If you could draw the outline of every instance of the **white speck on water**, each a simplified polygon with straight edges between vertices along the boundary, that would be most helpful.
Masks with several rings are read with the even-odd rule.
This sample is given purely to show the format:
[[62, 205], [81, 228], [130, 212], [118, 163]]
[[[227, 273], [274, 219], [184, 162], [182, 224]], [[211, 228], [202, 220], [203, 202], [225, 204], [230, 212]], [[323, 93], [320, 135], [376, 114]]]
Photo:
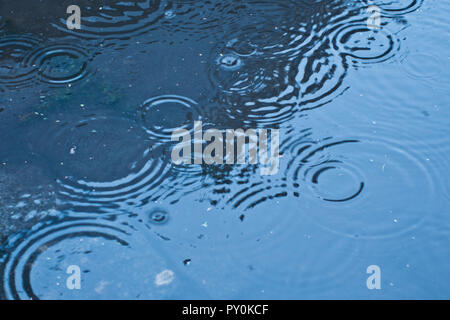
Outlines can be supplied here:
[[156, 275], [155, 280], [155, 284], [158, 286], [167, 285], [171, 283], [174, 280], [175, 276], [174, 272], [170, 270], [166, 269], [167, 270], [164, 270], [160, 273]]
[[106, 286], [108, 285], [108, 282], [103, 280], [99, 282], [95, 289], [95, 290], [97, 294], [101, 294]]
[[201, 226], [205, 228], [209, 227], [208, 226], [208, 223], [206, 222], [204, 222]]

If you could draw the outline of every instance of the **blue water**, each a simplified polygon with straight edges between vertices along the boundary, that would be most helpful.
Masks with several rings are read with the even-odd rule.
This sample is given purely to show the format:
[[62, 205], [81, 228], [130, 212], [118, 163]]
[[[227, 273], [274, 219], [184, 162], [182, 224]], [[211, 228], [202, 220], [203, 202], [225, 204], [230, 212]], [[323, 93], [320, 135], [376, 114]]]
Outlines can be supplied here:
[[[279, 0], [214, 1], [172, 0], [0, 1], [0, 298], [13, 299], [450, 299], [450, 112], [448, 95], [450, 88], [449, 2], [436, 0]], [[280, 129], [280, 168], [274, 176], [260, 175], [259, 165], [175, 165], [170, 159], [171, 133], [180, 127], [189, 130], [198, 119], [209, 129]], [[74, 4], [81, 6], [81, 30], [66, 28], [67, 6]], [[376, 5], [381, 9], [380, 29], [367, 27], [368, 5]], [[380, 289], [369, 290], [367, 267], [374, 265], [380, 267]], [[68, 287], [68, 266], [79, 266], [81, 289]]]

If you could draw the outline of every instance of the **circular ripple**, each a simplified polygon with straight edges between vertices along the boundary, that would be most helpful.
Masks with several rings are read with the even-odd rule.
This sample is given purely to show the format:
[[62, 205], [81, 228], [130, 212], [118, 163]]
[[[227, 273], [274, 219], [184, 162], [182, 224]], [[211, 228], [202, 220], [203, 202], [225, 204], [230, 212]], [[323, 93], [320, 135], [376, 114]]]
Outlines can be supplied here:
[[127, 209], [143, 205], [151, 195], [153, 189], [160, 185], [168, 174], [170, 169], [167, 158], [162, 149], [157, 147], [146, 138], [146, 132], [130, 120], [114, 116], [98, 115], [93, 115], [82, 118], [74, 116], [74, 121], [63, 123], [59, 122], [40, 132], [41, 138], [34, 144], [38, 152], [43, 152], [57, 173], [61, 196], [75, 206], [88, 207], [96, 207], [105, 211], [108, 207]]
[[266, 67], [263, 63], [263, 59], [259, 57], [255, 49], [249, 46], [247, 51], [238, 52], [238, 49], [234, 49], [233, 46], [237, 42], [233, 41], [227, 44], [224, 49], [218, 49], [219, 53], [212, 53], [213, 59], [211, 63], [210, 76], [214, 87], [218, 87], [223, 92], [227, 94], [236, 94], [245, 96], [251, 93], [256, 93], [263, 90], [266, 87], [265, 82]]
[[341, 161], [330, 161], [320, 166], [316, 166], [308, 170], [306, 170], [305, 175], [307, 175], [306, 180], [310, 179], [312, 188], [317, 195], [319, 197], [325, 201], [332, 202], [343, 202], [352, 200], [360, 195], [364, 188], [364, 183], [361, 176], [357, 172], [357, 171], [348, 167]]
[[[304, 179], [313, 191], [313, 196], [309, 205], [310, 217], [321, 226], [330, 231], [351, 237], [372, 238], [381, 238], [395, 236], [414, 228], [421, 224], [429, 212], [423, 207], [422, 203], [433, 203], [435, 194], [431, 169], [426, 166], [414, 153], [407, 152], [400, 146], [395, 145], [391, 142], [377, 141], [370, 139], [357, 139], [335, 142], [322, 142], [318, 147], [308, 143], [295, 145], [291, 151], [295, 156], [286, 172], [287, 178], [293, 180]], [[316, 205], [312, 205], [318, 194], [320, 202]]]
[[91, 6], [83, 8], [81, 20], [81, 30], [68, 30], [65, 19], [60, 19], [59, 24], [53, 24], [54, 27], [78, 37], [108, 39], [118, 39], [129, 38], [143, 33], [151, 29], [158, 20], [164, 18], [164, 12], [162, 9], [163, 0], [150, 0], [122, 1], [118, 0], [110, 1], [106, 4], [97, 0]]
[[212, 85], [220, 89], [223, 94], [239, 97], [250, 95], [254, 100], [257, 92], [259, 100], [277, 97], [288, 87], [288, 74], [292, 67], [288, 59], [289, 54], [284, 52], [289, 49], [289, 42], [296, 40], [290, 40], [290, 33], [283, 30], [277, 24], [267, 23], [263, 24], [253, 24], [231, 30], [232, 37], [228, 36], [228, 41], [220, 41], [210, 54], [211, 58], [208, 71]]
[[190, 39], [219, 38], [223, 31], [228, 26], [235, 24], [239, 21], [239, 10], [240, 4], [227, 1], [223, 2], [195, 1], [183, 0], [174, 0], [169, 2], [165, 10], [164, 19], [160, 20], [160, 27], [170, 34], [170, 40], [175, 35], [180, 35], [185, 40]]
[[437, 57], [431, 54], [425, 53], [412, 53], [407, 56], [402, 62], [403, 69], [408, 75], [416, 79], [433, 79], [438, 77], [442, 72], [442, 66], [446, 61], [442, 61]]
[[140, 109], [139, 115], [143, 126], [150, 136], [158, 142], [170, 142], [173, 132], [180, 129], [184, 129], [193, 132], [194, 121], [198, 121], [201, 120], [201, 113], [198, 104], [194, 101], [185, 97], [173, 95], [165, 95], [151, 98], [144, 102]]
[[343, 57], [336, 56], [328, 52], [322, 48], [315, 51], [312, 55], [303, 57], [299, 60], [298, 71], [295, 80], [300, 88], [300, 92], [298, 98], [298, 104], [302, 110], [309, 110], [317, 108], [331, 101], [344, 92], [347, 88], [343, 85], [347, 72], [348, 67]]
[[[299, 87], [289, 77], [295, 67], [287, 59], [275, 58], [274, 54], [277, 50], [270, 45], [256, 42], [248, 37], [239, 36], [215, 48], [211, 54], [211, 60], [208, 72], [211, 85], [219, 90], [217, 99], [220, 105], [220, 110], [224, 110], [228, 118], [239, 121], [248, 126], [261, 124], [267, 126], [282, 122], [292, 117], [296, 106], [296, 99], [299, 94]], [[270, 39], [269, 35], [263, 39]]]
[[[178, 202], [188, 195], [206, 188], [210, 185], [206, 181], [205, 183], [206, 172], [205, 168], [209, 166], [205, 165], [185, 164], [176, 165], [171, 162], [171, 174], [169, 178], [165, 180], [161, 186], [153, 196], [151, 200], [160, 202], [165, 201], [172, 205]], [[169, 148], [165, 150], [169, 155], [171, 151]]]
[[36, 76], [37, 68], [33, 66], [28, 66], [23, 63], [25, 56], [40, 44], [40, 40], [30, 36], [24, 35], [22, 36], [6, 36], [0, 38], [0, 85], [3, 85], [7, 88], [20, 88], [31, 84], [35, 76]]
[[[241, 186], [239, 191], [235, 192], [229, 196], [229, 200], [225, 204], [231, 205], [233, 209], [249, 210], [261, 205], [262, 205], [268, 201], [276, 201], [289, 196], [289, 192], [287, 189], [287, 184], [283, 181], [272, 181], [269, 179], [262, 179], [258, 182], [254, 182]], [[293, 192], [294, 196], [298, 197], [298, 193]]]
[[297, 139], [282, 146], [282, 155], [289, 156], [287, 166], [285, 172], [285, 177], [289, 180], [295, 181], [298, 186], [300, 179], [301, 183], [306, 182], [310, 190], [320, 199], [324, 201], [337, 203], [350, 201], [360, 196], [364, 189], [365, 184], [362, 173], [354, 167], [342, 160], [338, 156], [334, 157], [327, 151], [341, 145], [357, 143], [357, 140], [350, 140], [334, 141], [326, 139], [321, 143], [314, 141], [308, 140], [308, 130], [301, 140]]
[[169, 218], [169, 214], [168, 213], [165, 209], [160, 208], [156, 208], [152, 210], [149, 215], [150, 219], [150, 222], [154, 224], [158, 224], [158, 225], [166, 223]]
[[[15, 241], [7, 250], [8, 252], [0, 269], [1, 278], [0, 291], [0, 296], [5, 299], [76, 299], [82, 297], [87, 299], [100, 298], [127, 299], [138, 298], [142, 295], [149, 298], [155, 298], [167, 295], [167, 291], [161, 290], [155, 285], [154, 280], [159, 272], [166, 269], [165, 264], [152, 249], [148, 242], [137, 233], [131, 234], [131, 228], [122, 225], [118, 226], [106, 221], [89, 220], [85, 219], [64, 222], [34, 230]], [[67, 283], [72, 275], [68, 271], [70, 266], [76, 266], [80, 268], [81, 290], [69, 290]], [[116, 272], [126, 268], [127, 272]]]
[[365, 24], [351, 23], [353, 24], [347, 24], [337, 30], [333, 39], [333, 48], [352, 61], [353, 65], [376, 63], [387, 61], [393, 57], [399, 51], [399, 41], [394, 34], [387, 31], [386, 28], [370, 30]]
[[376, 5], [380, 8], [383, 15], [395, 16], [402, 15], [413, 12], [419, 9], [423, 5], [423, 0], [383, 0], [374, 2], [366, 0], [367, 5]]
[[51, 44], [46, 44], [46, 46], [38, 48], [29, 54], [24, 60], [24, 64], [29, 68], [36, 68], [38, 71], [39, 80], [43, 82], [55, 85], [62, 85], [77, 81], [83, 78], [89, 73], [88, 64], [90, 59], [88, 53], [81, 47], [70, 44], [62, 43], [53, 43]]
[[250, 210], [272, 201], [277, 201], [290, 196], [298, 197], [299, 195], [296, 189], [296, 185], [292, 187], [293, 191], [292, 193], [287, 183], [283, 179], [279, 179], [276, 175], [270, 178], [260, 175], [260, 168], [256, 165], [247, 165], [243, 166], [236, 166], [216, 168], [206, 173], [208, 175], [206, 181], [211, 183], [204, 183], [202, 188], [209, 188], [209, 199], [211, 204], [219, 208], [224, 209], [229, 208], [236, 209], [240, 212]]
[[[343, 86], [350, 60], [356, 66], [385, 61], [393, 57], [399, 49], [399, 41], [394, 34], [389, 33], [386, 29], [372, 31], [367, 28], [365, 18], [361, 18], [363, 9], [360, 5], [345, 5], [341, 2], [311, 1], [290, 7], [291, 3], [287, 3], [288, 10], [285, 19], [291, 22], [291, 15], [296, 16], [295, 23], [280, 23], [279, 18], [271, 15], [262, 24], [252, 24], [231, 32], [234, 37], [228, 37], [229, 41], [219, 44], [212, 52], [208, 72], [212, 86], [218, 89], [218, 101], [229, 118], [251, 125], [255, 124], [267, 126], [281, 123], [290, 119], [298, 110], [308, 110], [322, 106], [340, 95], [349, 87]], [[252, 2], [256, 8], [277, 5], [263, 2]]]

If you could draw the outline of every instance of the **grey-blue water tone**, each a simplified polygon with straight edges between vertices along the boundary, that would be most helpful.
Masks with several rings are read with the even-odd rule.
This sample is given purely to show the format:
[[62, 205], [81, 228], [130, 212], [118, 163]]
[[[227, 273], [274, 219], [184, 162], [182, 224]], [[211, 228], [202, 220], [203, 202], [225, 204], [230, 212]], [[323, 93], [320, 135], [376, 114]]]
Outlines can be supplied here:
[[[189, 0], [90, 0], [0, 1], [0, 298], [5, 299], [450, 299], [450, 107], [449, 2], [437, 0], [243, 0], [199, 1]], [[209, 129], [280, 129], [280, 167], [276, 175], [261, 176], [258, 165], [174, 165], [170, 157], [172, 131], [181, 128], [189, 130], [198, 119]], [[67, 29], [67, 7], [74, 4], [81, 8], [81, 29]], [[367, 267], [375, 265], [381, 269], [381, 289], [369, 290]], [[74, 289], [67, 285], [69, 265], [81, 269], [81, 289]], [[368, 27], [371, 4], [380, 8], [380, 28]]]

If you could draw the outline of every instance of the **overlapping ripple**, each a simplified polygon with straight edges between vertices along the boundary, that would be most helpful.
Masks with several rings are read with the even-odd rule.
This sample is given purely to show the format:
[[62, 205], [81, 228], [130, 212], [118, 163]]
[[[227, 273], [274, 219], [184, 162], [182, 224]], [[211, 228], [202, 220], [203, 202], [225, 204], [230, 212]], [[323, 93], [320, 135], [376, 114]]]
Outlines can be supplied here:
[[[133, 42], [145, 52], [158, 49], [158, 43], [198, 41], [201, 60], [199, 83], [210, 89], [184, 96], [189, 88], [173, 87], [168, 78], [155, 76], [150, 83], [138, 83], [148, 67], [130, 72], [139, 76], [126, 84], [131, 93], [145, 97], [156, 88], [162, 92], [134, 106], [129, 114], [122, 111], [130, 106], [98, 106], [78, 109], [65, 99], [61, 108], [26, 110], [40, 120], [15, 123], [24, 133], [30, 154], [45, 159], [57, 184], [57, 216], [69, 215], [64, 222], [47, 222], [2, 241], [0, 260], [0, 297], [20, 299], [58, 298], [77, 298], [77, 292], [65, 289], [66, 268], [71, 264], [81, 265], [88, 294], [82, 298], [165, 298], [172, 292], [157, 288], [173, 282], [173, 274], [149, 243], [148, 229], [166, 228], [167, 234], [155, 232], [159, 241], [174, 238], [182, 242], [180, 246], [215, 251], [212, 255], [199, 254], [198, 260], [205, 262], [191, 274], [198, 281], [221, 279], [211, 265], [221, 258], [233, 264], [228, 273], [245, 271], [243, 287], [259, 298], [252, 290], [263, 283], [276, 294], [292, 286], [287, 295], [314, 294], [345, 285], [362, 269], [355, 262], [355, 255], [361, 252], [361, 240], [385, 240], [417, 230], [433, 214], [431, 204], [449, 202], [450, 189], [430, 166], [447, 173], [446, 148], [432, 154], [430, 149], [447, 141], [439, 131], [434, 142], [418, 145], [408, 144], [409, 139], [388, 139], [399, 132], [392, 130], [365, 135], [358, 132], [347, 137], [332, 134], [316, 136], [307, 121], [290, 123], [295, 117], [307, 119], [310, 111], [334, 101], [350, 87], [345, 83], [351, 71], [390, 61], [400, 54], [403, 39], [393, 26], [406, 24], [403, 15], [418, 10], [424, 2], [419, 0], [389, 1], [262, 0], [236, 1], [152, 0], [122, 1], [114, 0], [105, 5], [98, 0], [83, 8], [82, 30], [67, 31], [65, 18], [59, 17], [51, 23], [56, 29], [77, 39], [42, 39], [33, 35], [9, 35], [0, 37], [0, 92], [39, 84], [50, 87], [65, 87], [94, 73], [92, 46], [104, 47], [103, 39], [123, 47]], [[207, 120], [210, 128], [231, 124], [245, 128], [282, 128], [280, 171], [274, 176], [260, 176], [260, 165], [173, 165], [170, 159], [171, 134], [179, 128], [192, 132], [194, 120]], [[439, 60], [434, 55], [417, 53], [402, 61], [405, 72], [413, 78], [437, 79]], [[37, 201], [46, 199], [47, 189], [36, 189], [45, 196], [23, 195], [8, 202], [7, 193], [0, 187], [4, 209], [33, 208], [31, 218], [49, 215]], [[384, 24], [376, 30], [367, 28], [367, 5], [380, 5]], [[205, 230], [192, 244], [184, 238], [193, 221]], [[170, 275], [168, 283], [153, 280], [161, 273]], [[436, 200], [436, 184], [441, 186], [443, 198]], [[95, 105], [99, 99], [86, 96], [87, 104]], [[55, 91], [57, 101], [70, 91]], [[421, 60], [427, 61], [433, 68], [420, 68]], [[204, 285], [216, 290], [220, 280]], [[145, 225], [144, 231], [134, 226], [135, 220]], [[225, 216], [209, 212], [232, 212]], [[168, 228], [174, 221], [180, 229]], [[196, 206], [185, 211], [185, 203]], [[422, 120], [412, 125], [425, 127]], [[200, 213], [206, 201], [206, 214]], [[241, 226], [251, 221], [251, 228]], [[215, 106], [204, 106], [205, 100]], [[175, 207], [181, 215], [172, 214]]]
[[392, 1], [388, 0], [380, 0], [374, 1], [364, 0], [364, 3], [368, 5], [375, 5], [380, 7], [382, 14], [386, 16], [397, 16], [402, 15], [413, 12], [419, 9], [423, 4], [423, 0], [396, 0]]
[[[56, 223], [40, 227], [28, 232], [27, 236], [10, 242], [0, 268], [2, 280], [0, 286], [0, 296], [4, 299], [76, 299], [82, 297], [87, 298], [86, 293], [92, 299], [104, 298], [115, 299], [164, 298], [174, 294], [175, 284], [168, 282], [163, 285], [156, 281], [158, 274], [168, 269], [165, 262], [151, 246], [146, 238], [138, 234], [135, 229], [128, 225], [111, 222], [106, 220], [82, 219], [72, 219], [64, 222]], [[69, 290], [67, 284], [70, 274], [67, 273], [69, 266], [77, 266], [81, 272], [81, 290]]]
[[147, 32], [155, 27], [155, 23], [164, 17], [164, 12], [163, 7], [167, 5], [165, 0], [151, 0], [123, 1], [116, 0], [110, 1], [106, 4], [102, 1], [95, 1], [87, 6], [83, 6], [81, 21], [81, 30], [69, 30], [66, 26], [66, 20], [62, 17], [58, 23], [54, 23], [53, 26], [64, 32], [68, 32], [74, 36], [81, 37], [99, 39], [128, 39], [134, 36]]
[[395, 34], [385, 30], [386, 29], [369, 29], [365, 23], [346, 23], [336, 30], [333, 40], [333, 48], [341, 55], [345, 57], [355, 65], [362, 64], [380, 63], [388, 60], [394, 57], [399, 50], [400, 43]]
[[[358, 139], [328, 143], [323, 142], [321, 146], [312, 152], [304, 151], [309, 164], [305, 166], [305, 157], [301, 159], [290, 171], [295, 180], [298, 174], [304, 176], [312, 191], [312, 196], [316, 196], [320, 202], [311, 208], [311, 218], [325, 228], [330, 231], [351, 237], [372, 238], [382, 238], [395, 236], [418, 227], [424, 220], [430, 212], [418, 204], [425, 203], [433, 203], [435, 195], [434, 178], [425, 160], [418, 157], [414, 152], [408, 151], [393, 141], [382, 141], [375, 139], [362, 137]], [[391, 197], [395, 197], [396, 202], [388, 201]], [[326, 152], [320, 156], [317, 150]]]
[[58, 177], [57, 181], [60, 187], [59, 194], [73, 205], [83, 207], [95, 207], [104, 210], [109, 207], [117, 209], [122, 208], [126, 210], [132, 207], [139, 207], [151, 193], [151, 191], [163, 182], [169, 171], [169, 163], [166, 155], [162, 153], [162, 149], [155, 147], [155, 143], [148, 139], [145, 131], [138, 126], [134, 121], [107, 114], [81, 116], [74, 115], [72, 121], [57, 122], [57, 116], [51, 119], [56, 122], [42, 134], [34, 144], [37, 150], [45, 155], [51, 163]]
[[43, 41], [31, 35], [22, 35], [20, 36], [10, 36], [2, 37], [0, 41], [0, 85], [4, 86], [8, 89], [19, 89], [25, 87], [29, 87], [39, 82], [54, 86], [59, 86], [68, 84], [84, 78], [91, 72], [89, 63], [92, 59], [92, 55], [83, 47], [75, 41]]
[[0, 38], [0, 85], [1, 85], [7, 88], [19, 88], [30, 85], [35, 76], [37, 70], [36, 66], [28, 66], [23, 64], [25, 57], [36, 47], [40, 44], [40, 39], [31, 35], [24, 35], [20, 36], [6, 36]]
[[24, 59], [23, 63], [26, 68], [32, 68], [37, 69], [38, 79], [43, 82], [54, 85], [65, 85], [79, 80], [87, 76], [90, 72], [90, 67], [89, 63], [91, 59], [90, 54], [81, 46], [72, 42], [63, 42], [59, 43], [46, 43], [45, 46], [39, 47], [28, 54]]
[[162, 142], [171, 142], [172, 133], [179, 129], [183, 129], [193, 133], [193, 129], [194, 121], [202, 121], [202, 111], [198, 103], [186, 97], [174, 95], [164, 95], [162, 96], [156, 96], [145, 101], [140, 108], [139, 113], [139, 117], [143, 127], [148, 133], [152, 137], [157, 141]]

